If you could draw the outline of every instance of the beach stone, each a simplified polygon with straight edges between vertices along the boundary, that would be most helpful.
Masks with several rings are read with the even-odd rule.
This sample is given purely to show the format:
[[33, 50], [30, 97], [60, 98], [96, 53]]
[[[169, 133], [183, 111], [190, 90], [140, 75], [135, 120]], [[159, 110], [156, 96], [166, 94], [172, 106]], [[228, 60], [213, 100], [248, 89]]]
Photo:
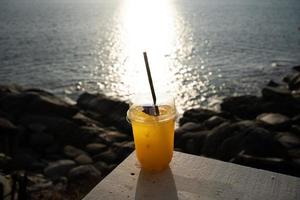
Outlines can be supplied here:
[[207, 128], [211, 129], [225, 122], [227, 120], [223, 118], [218, 116], [213, 116], [211, 117], [204, 122], [204, 124]]
[[75, 123], [80, 125], [81, 126], [91, 127], [96, 125], [96, 126], [100, 127], [98, 126], [103, 126], [100, 122], [91, 118], [87, 116], [86, 115], [84, 112], [81, 111], [77, 113], [72, 117], [74, 118], [72, 118]]
[[10, 121], [7, 119], [0, 117], [0, 135], [4, 133], [16, 133], [18, 132], [18, 128]]
[[33, 165], [33, 164], [38, 162], [38, 161], [35, 156], [31, 154], [26, 151], [18, 151], [12, 158], [12, 163], [13, 167], [11, 168], [20, 169], [24, 169], [31, 170], [35, 169]]
[[276, 135], [277, 140], [285, 147], [287, 148], [291, 148], [300, 147], [300, 137], [292, 133], [286, 132], [281, 132]]
[[97, 179], [97, 180], [101, 178], [101, 172], [92, 165], [81, 165], [76, 167], [75, 167], [70, 170], [68, 174], [68, 178], [72, 181], [77, 180], [89, 178]]
[[187, 132], [183, 134], [181, 138], [183, 140], [190, 139], [205, 140], [208, 134], [209, 136], [211, 133], [210, 131], [206, 130], [202, 131], [188, 132]]
[[[67, 134], [70, 133], [74, 134], [74, 132], [77, 132], [79, 128], [78, 125], [71, 121], [62, 117], [54, 116], [33, 115], [29, 115], [25, 114], [27, 115], [22, 115], [20, 119], [20, 124], [30, 128], [35, 125], [38, 124], [42, 126], [46, 127], [46, 129], [43, 128], [45, 132], [50, 133], [54, 133], [58, 135], [56, 136], [61, 136], [61, 140], [66, 139], [65, 136], [67, 137]], [[71, 134], [68, 140], [73, 136]]]
[[186, 123], [185, 123], [180, 127], [175, 130], [175, 138], [178, 139], [186, 132], [194, 131], [203, 130], [204, 128], [204, 126], [202, 124], [193, 122], [188, 122]]
[[296, 65], [298, 66], [294, 66], [293, 69], [294, 70], [298, 72], [300, 72], [300, 65]]
[[255, 118], [260, 122], [264, 124], [269, 126], [280, 127], [287, 126], [289, 124], [290, 120], [287, 116], [277, 113], [264, 113], [260, 115]]
[[128, 108], [129, 110], [129, 106], [127, 103], [113, 99], [107, 97], [102, 94], [96, 94], [84, 93], [79, 96], [79, 97], [77, 101], [77, 106], [83, 109], [98, 113], [97, 119], [101, 121], [103, 123], [109, 125], [113, 125], [119, 129], [127, 133], [131, 133], [131, 127], [127, 121], [126, 118]]
[[74, 161], [70, 160], [59, 160], [55, 162], [49, 164], [49, 166], [44, 169], [44, 174], [49, 177], [52, 178], [54, 178], [62, 176], [66, 176], [70, 169], [71, 169], [76, 166], [76, 163]]
[[291, 131], [292, 132], [298, 135], [300, 135], [300, 126], [296, 125], [292, 125], [290, 129]]
[[54, 137], [51, 135], [44, 133], [34, 133], [36, 134], [31, 134], [30, 141], [31, 146], [34, 147], [45, 147], [53, 143], [54, 141]]
[[272, 80], [270, 80], [267, 84], [267, 86], [272, 87], [277, 87], [282, 86], [280, 84]]
[[243, 138], [243, 142], [241, 144], [242, 149], [244, 149], [246, 154], [255, 156], [264, 157], [276, 157], [285, 158], [287, 155], [287, 151], [282, 145], [280, 142], [278, 142], [274, 136], [274, 133], [270, 132], [267, 130], [263, 128], [259, 127], [249, 127], [249, 128], [242, 130], [245, 134]]
[[12, 84], [10, 85], [0, 85], [0, 98], [5, 95], [8, 94], [15, 93], [15, 94], [19, 93], [23, 91], [23, 89], [20, 85]]
[[216, 154], [218, 148], [226, 138], [233, 134], [233, 130], [234, 130], [231, 124], [227, 122], [225, 122], [223, 123], [211, 130], [210, 134], [208, 134], [205, 142], [202, 149], [202, 154], [209, 157], [214, 157]]
[[26, 108], [26, 112], [35, 114], [50, 115], [60, 116], [67, 117], [71, 117], [76, 114], [78, 110], [75, 106], [68, 104], [60, 98], [57, 97], [49, 92], [38, 89], [29, 89], [24, 91], [25, 96], [26, 95], [30, 95], [31, 97], [31, 101], [27, 104]]
[[100, 127], [96, 126], [81, 126], [80, 128], [80, 132], [83, 134], [95, 136], [99, 136], [97, 135], [102, 134], [106, 132], [106, 130]]
[[72, 158], [76, 158], [78, 156], [82, 154], [86, 154], [86, 152], [71, 145], [66, 145], [64, 148], [64, 154], [68, 157]]
[[86, 147], [86, 151], [92, 154], [96, 154], [104, 151], [107, 147], [107, 145], [100, 143], [89, 143], [91, 144], [87, 144]]
[[224, 99], [220, 106], [222, 111], [228, 112], [243, 119], [253, 119], [259, 114], [262, 112], [261, 104], [262, 102], [261, 98], [254, 96], [249, 95], [245, 95], [245, 96], [232, 97], [228, 97]]
[[97, 161], [99, 162], [94, 163], [94, 167], [100, 171], [101, 172], [108, 172], [109, 171], [109, 167], [108, 164], [102, 161]]
[[103, 152], [92, 157], [94, 159], [92, 160], [99, 161], [103, 161], [107, 163], [113, 163], [117, 161], [118, 159], [118, 155], [114, 152], [112, 150], [108, 150], [104, 152]]
[[45, 125], [37, 123], [33, 123], [28, 125], [27, 124], [28, 129], [33, 132], [36, 133], [41, 133], [45, 131], [46, 131], [47, 127]]
[[291, 92], [286, 88], [278, 87], [277, 88], [273, 87], [268, 87], [268, 86], [262, 89], [262, 95], [264, 99], [269, 100], [278, 101], [284, 99], [289, 99], [293, 96], [291, 96]]
[[300, 89], [300, 73], [298, 73], [294, 75], [288, 83], [289, 89], [292, 90], [296, 90]]
[[288, 153], [291, 158], [300, 158], [300, 148], [295, 148], [288, 150]]
[[79, 155], [74, 159], [76, 163], [77, 161], [77, 163], [82, 165], [86, 164], [90, 164], [94, 162], [93, 161], [91, 157], [86, 154], [81, 154]]
[[298, 125], [300, 125], [300, 115], [297, 115], [292, 118], [292, 123]]
[[211, 110], [199, 108], [195, 109], [192, 109], [188, 110], [183, 113], [183, 117], [179, 120], [180, 126], [181, 126], [187, 122], [192, 122], [201, 123], [212, 116], [217, 114], [217, 112]]
[[125, 134], [121, 133], [117, 131], [109, 131], [103, 134], [99, 135], [99, 137], [110, 143], [113, 142], [119, 142], [124, 141], [129, 139], [129, 136]]
[[117, 153], [120, 158], [124, 158], [128, 156], [130, 153], [134, 151], [135, 146], [134, 141], [123, 141], [125, 142], [121, 142], [115, 143], [113, 145], [113, 150]]

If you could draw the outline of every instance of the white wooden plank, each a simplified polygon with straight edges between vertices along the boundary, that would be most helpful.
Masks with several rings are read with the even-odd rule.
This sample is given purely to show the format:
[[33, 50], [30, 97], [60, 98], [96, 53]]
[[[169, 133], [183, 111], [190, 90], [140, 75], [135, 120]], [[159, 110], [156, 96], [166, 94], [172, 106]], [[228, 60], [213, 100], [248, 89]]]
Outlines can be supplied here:
[[187, 200], [193, 199], [210, 200], [251, 200], [300, 200], [300, 178], [289, 176], [268, 171], [251, 168], [197, 156], [176, 152], [174, 152], [174, 156], [169, 169], [159, 173], [148, 173], [140, 168], [135, 157], [135, 153], [133, 153], [91, 191], [83, 200], [97, 200], [101, 199], [110, 200], [126, 199], [147, 200], [170, 200], [174, 199]]

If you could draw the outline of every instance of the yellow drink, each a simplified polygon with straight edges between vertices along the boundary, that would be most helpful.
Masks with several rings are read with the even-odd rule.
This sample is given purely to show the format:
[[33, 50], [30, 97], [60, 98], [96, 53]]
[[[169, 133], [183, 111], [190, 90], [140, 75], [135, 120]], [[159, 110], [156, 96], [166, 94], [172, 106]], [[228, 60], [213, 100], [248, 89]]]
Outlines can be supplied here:
[[160, 116], [155, 116], [149, 115], [143, 112], [143, 107], [139, 106], [134, 106], [129, 109], [128, 113], [128, 117], [130, 120], [132, 125], [135, 145], [137, 157], [142, 167], [147, 170], [155, 171], [159, 171], [167, 167], [172, 158], [173, 153], [174, 139], [174, 131], [175, 119], [176, 111], [174, 107], [167, 105], [159, 106]]

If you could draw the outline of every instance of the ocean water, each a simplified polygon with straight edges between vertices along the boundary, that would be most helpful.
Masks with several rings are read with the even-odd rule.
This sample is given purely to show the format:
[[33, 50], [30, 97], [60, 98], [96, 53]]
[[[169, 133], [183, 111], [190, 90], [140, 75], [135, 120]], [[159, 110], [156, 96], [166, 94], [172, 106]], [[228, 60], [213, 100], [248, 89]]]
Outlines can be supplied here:
[[277, 80], [289, 73], [292, 66], [300, 63], [300, 0], [148, 0], [0, 0], [0, 84], [16, 83], [28, 87], [41, 87], [62, 96], [66, 96], [75, 99], [83, 91], [98, 92], [125, 100], [130, 100], [134, 94], [143, 92], [150, 93], [143, 61], [142, 51], [147, 51], [154, 82], [154, 86], [157, 92], [171, 91], [175, 98], [179, 112], [197, 106], [212, 106], [211, 102], [228, 95], [259, 94], [261, 88], [271, 79]]

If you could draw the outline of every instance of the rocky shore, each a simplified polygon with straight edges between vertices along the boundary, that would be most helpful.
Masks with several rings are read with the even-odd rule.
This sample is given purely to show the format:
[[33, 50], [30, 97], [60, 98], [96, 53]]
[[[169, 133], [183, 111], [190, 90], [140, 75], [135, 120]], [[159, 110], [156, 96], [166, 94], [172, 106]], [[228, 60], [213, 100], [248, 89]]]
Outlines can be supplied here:
[[[38, 89], [28, 89], [15, 85], [0, 85], [0, 196], [8, 196], [13, 194], [34, 199], [80, 199], [134, 150], [134, 146], [131, 128], [126, 120], [126, 115], [129, 105], [125, 102], [109, 98], [101, 94], [82, 93], [76, 102], [60, 98], [46, 91]], [[300, 177], [300, 66], [297, 66], [290, 76], [285, 77], [281, 83], [270, 81], [266, 87], [262, 89], [261, 96], [248, 96], [228, 97], [223, 100], [218, 111], [197, 108], [185, 111], [179, 121], [180, 126], [175, 132], [175, 150], [197, 155], [200, 155], [225, 161]]]

